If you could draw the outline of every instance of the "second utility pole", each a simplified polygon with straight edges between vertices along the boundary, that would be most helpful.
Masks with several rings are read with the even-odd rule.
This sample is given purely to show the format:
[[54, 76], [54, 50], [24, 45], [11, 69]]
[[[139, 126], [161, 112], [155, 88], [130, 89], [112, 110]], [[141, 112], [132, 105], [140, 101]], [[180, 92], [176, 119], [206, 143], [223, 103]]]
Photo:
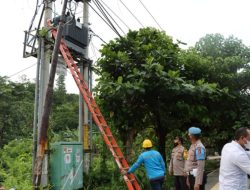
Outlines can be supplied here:
[[[89, 173], [90, 163], [89, 143], [89, 133], [88, 135], [89, 127], [89, 113], [87, 105], [85, 102], [83, 102], [81, 94], [80, 93], [79, 110], [79, 138], [80, 142], [82, 142], [84, 146], [83, 146], [85, 151], [84, 153], [84, 171], [87, 175]], [[84, 56], [85, 60], [82, 67], [80, 68], [81, 72], [83, 75], [85, 83], [89, 86], [89, 64], [88, 59], [89, 61], [88, 52], [88, 48], [89, 44], [88, 43], [87, 46], [84, 51]], [[89, 0], [83, 0], [83, 23], [85, 27], [89, 30], [89, 6], [88, 4]], [[88, 152], [86, 152], [87, 149]], [[88, 42], [89, 43], [89, 39]]]

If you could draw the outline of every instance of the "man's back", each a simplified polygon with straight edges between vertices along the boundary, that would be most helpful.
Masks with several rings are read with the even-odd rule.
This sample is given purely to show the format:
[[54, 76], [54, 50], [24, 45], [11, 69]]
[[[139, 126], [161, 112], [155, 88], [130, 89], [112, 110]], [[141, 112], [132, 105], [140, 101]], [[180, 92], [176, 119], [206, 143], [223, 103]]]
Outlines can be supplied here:
[[246, 190], [247, 188], [247, 172], [250, 172], [250, 161], [245, 151], [237, 142], [233, 141], [233, 142], [227, 144], [223, 147], [221, 160], [220, 167], [220, 173], [219, 177], [220, 185], [220, 190]]
[[129, 171], [127, 172], [132, 173], [143, 163], [145, 168], [149, 179], [152, 180], [160, 177], [164, 177], [165, 173], [165, 164], [161, 155], [158, 151], [152, 150], [148, 150], [142, 153], [141, 153], [137, 160], [129, 170]]
[[148, 175], [150, 179], [157, 177], [164, 176], [165, 170], [165, 166], [164, 162], [160, 153], [154, 150], [149, 150], [151, 151], [146, 151], [141, 154], [140, 157], [142, 157], [144, 165]]

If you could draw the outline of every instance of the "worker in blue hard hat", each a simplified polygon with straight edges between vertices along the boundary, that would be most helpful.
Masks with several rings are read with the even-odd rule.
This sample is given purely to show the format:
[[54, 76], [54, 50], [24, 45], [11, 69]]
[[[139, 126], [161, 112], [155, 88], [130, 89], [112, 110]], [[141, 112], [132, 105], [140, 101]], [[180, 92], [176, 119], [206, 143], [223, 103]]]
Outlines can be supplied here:
[[188, 175], [187, 179], [187, 183], [190, 189], [191, 190], [205, 190], [205, 184], [206, 182], [204, 172], [205, 163], [206, 155], [206, 150], [200, 139], [201, 133], [201, 129], [196, 127], [192, 127], [188, 129], [189, 141], [190, 139], [191, 144], [190, 148], [188, 152], [188, 157], [186, 162], [185, 163], [185, 167], [184, 172]]
[[152, 150], [153, 144], [152, 146], [152, 142], [148, 139], [146, 139], [145, 141], [144, 139], [142, 146], [144, 149], [143, 153], [140, 154], [137, 160], [129, 169], [127, 173], [132, 173], [142, 164], [143, 164], [146, 170], [146, 172], [151, 184], [152, 190], [163, 190], [163, 186], [165, 175], [166, 170], [164, 161], [161, 155], [158, 151]]

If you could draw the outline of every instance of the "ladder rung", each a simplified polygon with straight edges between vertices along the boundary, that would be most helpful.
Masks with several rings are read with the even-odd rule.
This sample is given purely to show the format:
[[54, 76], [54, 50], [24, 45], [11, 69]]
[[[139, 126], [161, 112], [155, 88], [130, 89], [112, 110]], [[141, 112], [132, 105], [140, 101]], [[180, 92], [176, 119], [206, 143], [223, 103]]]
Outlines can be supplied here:
[[85, 85], [83, 85], [84, 90], [85, 89], [87, 89], [89, 88]]
[[90, 105], [94, 108], [98, 108], [98, 106], [96, 105], [92, 104]]
[[121, 156], [115, 156], [119, 159], [123, 159], [125, 157]]
[[105, 128], [109, 126], [105, 125], [101, 124], [101, 125], [104, 129], [105, 126]]

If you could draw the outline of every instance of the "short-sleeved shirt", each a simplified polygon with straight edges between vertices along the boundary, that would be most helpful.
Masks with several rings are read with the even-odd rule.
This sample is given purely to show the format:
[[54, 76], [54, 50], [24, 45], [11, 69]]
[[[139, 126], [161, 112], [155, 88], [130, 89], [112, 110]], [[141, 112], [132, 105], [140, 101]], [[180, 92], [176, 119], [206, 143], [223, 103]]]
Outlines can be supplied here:
[[172, 174], [173, 171], [173, 175], [176, 176], [183, 176], [184, 174], [184, 168], [185, 164], [184, 153], [185, 148], [182, 146], [178, 146], [176, 147], [172, 150], [170, 163], [169, 166], [169, 170]]
[[196, 143], [197, 144], [192, 144], [190, 147], [190, 148], [188, 152], [188, 158], [185, 164], [185, 171], [189, 172], [196, 168], [197, 168], [198, 164], [197, 161], [200, 160], [205, 160], [206, 158], [206, 151], [204, 146], [199, 139]]

